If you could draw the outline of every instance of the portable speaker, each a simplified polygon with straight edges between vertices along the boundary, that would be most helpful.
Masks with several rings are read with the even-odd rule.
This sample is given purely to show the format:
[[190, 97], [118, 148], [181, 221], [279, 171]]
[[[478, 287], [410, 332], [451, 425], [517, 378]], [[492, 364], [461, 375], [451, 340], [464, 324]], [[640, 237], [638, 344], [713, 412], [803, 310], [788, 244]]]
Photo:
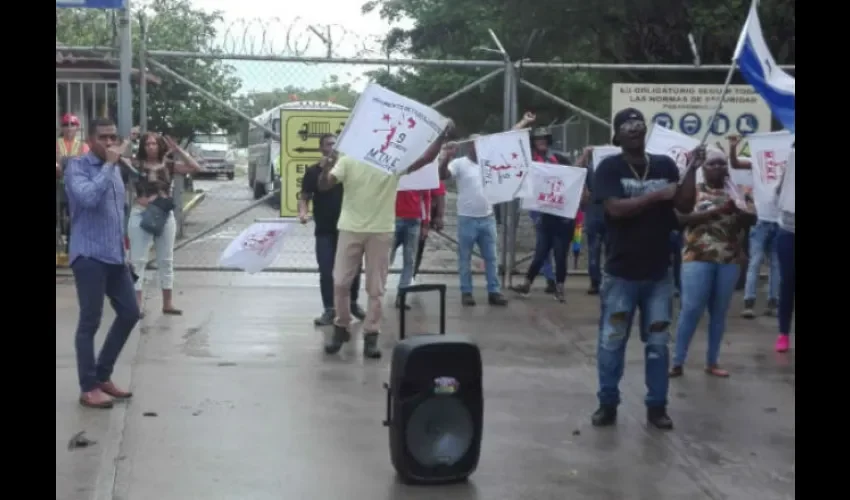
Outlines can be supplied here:
[[[462, 481], [475, 471], [479, 460], [483, 421], [482, 364], [479, 348], [469, 339], [459, 335], [445, 335], [446, 309], [446, 285], [412, 285], [400, 290], [400, 341], [392, 352], [390, 375], [390, 382], [384, 385], [387, 391], [387, 404], [385, 426], [389, 427], [389, 437], [391, 461], [401, 480], [409, 483], [432, 484]], [[405, 306], [407, 293], [438, 291], [440, 295], [440, 334], [424, 334], [405, 339]]]

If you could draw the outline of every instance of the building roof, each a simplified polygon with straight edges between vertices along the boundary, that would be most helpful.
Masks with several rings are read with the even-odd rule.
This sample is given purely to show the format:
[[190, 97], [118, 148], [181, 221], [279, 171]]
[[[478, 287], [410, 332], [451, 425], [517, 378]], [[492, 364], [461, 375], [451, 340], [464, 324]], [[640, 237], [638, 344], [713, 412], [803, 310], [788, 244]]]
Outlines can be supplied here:
[[[83, 73], [89, 76], [94, 75], [105, 80], [117, 80], [120, 74], [119, 61], [111, 55], [91, 50], [83, 50], [79, 49], [69, 50], [60, 45], [56, 45], [56, 65], [57, 75], [61, 73], [68, 75], [76, 72]], [[162, 79], [149, 71], [145, 74], [148, 84], [160, 84]], [[132, 68], [131, 73], [134, 79], [138, 80], [140, 72], [138, 68]]]

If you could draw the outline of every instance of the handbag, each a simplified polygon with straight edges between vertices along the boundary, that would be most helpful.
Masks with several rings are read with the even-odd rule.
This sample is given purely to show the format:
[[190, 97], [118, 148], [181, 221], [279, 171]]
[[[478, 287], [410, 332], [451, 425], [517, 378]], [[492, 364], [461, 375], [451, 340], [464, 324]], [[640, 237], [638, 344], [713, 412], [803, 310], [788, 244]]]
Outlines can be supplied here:
[[174, 207], [174, 203], [172, 199], [164, 197], [158, 197], [149, 203], [141, 215], [140, 227], [147, 232], [155, 236], [161, 236], [170, 214]]

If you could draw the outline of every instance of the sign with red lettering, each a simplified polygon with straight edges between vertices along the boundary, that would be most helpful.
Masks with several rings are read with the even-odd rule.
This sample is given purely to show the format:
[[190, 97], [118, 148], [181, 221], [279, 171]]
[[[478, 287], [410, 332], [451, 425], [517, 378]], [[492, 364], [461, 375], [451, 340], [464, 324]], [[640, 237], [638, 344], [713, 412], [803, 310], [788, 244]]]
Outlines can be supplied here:
[[523, 177], [528, 169], [530, 152], [530, 138], [527, 130], [515, 130], [501, 133], [482, 136], [475, 139], [475, 148], [481, 171], [484, 193], [489, 203], [494, 204], [509, 202], [525, 195]]
[[578, 211], [588, 169], [547, 163], [531, 162], [527, 180], [530, 187], [530, 195], [522, 198], [522, 208], [554, 215], [566, 218], [575, 218]]
[[759, 134], [753, 134], [747, 137], [752, 155], [753, 189], [752, 193], [758, 217], [771, 223], [779, 220], [779, 210], [776, 190], [785, 170], [795, 136], [787, 131]]

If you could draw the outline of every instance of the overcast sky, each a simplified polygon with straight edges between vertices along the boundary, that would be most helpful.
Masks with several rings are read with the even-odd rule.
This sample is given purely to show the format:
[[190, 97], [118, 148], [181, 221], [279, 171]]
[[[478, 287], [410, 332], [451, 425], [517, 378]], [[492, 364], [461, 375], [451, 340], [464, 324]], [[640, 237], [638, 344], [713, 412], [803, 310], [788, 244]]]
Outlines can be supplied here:
[[[290, 46], [296, 46], [301, 55], [314, 56], [325, 56], [328, 48], [307, 28], [311, 25], [320, 28], [330, 25], [335, 57], [383, 57], [374, 50], [380, 48], [376, 39], [386, 34], [391, 27], [375, 13], [363, 16], [360, 11], [363, 0], [324, 0], [320, 2], [302, 2], [258, 0], [192, 0], [194, 5], [203, 9], [223, 11], [224, 20], [218, 45], [227, 52], [272, 55], [294, 55], [287, 46], [287, 30], [290, 34]], [[305, 87], [316, 87], [333, 74], [361, 89], [367, 83], [362, 76], [363, 72], [376, 67], [343, 65], [240, 61], [227, 61], [237, 68], [238, 75], [243, 81], [243, 91], [265, 91], [290, 85]], [[402, 22], [401, 27], [410, 26], [411, 22]], [[230, 27], [230, 33], [224, 33]]]

